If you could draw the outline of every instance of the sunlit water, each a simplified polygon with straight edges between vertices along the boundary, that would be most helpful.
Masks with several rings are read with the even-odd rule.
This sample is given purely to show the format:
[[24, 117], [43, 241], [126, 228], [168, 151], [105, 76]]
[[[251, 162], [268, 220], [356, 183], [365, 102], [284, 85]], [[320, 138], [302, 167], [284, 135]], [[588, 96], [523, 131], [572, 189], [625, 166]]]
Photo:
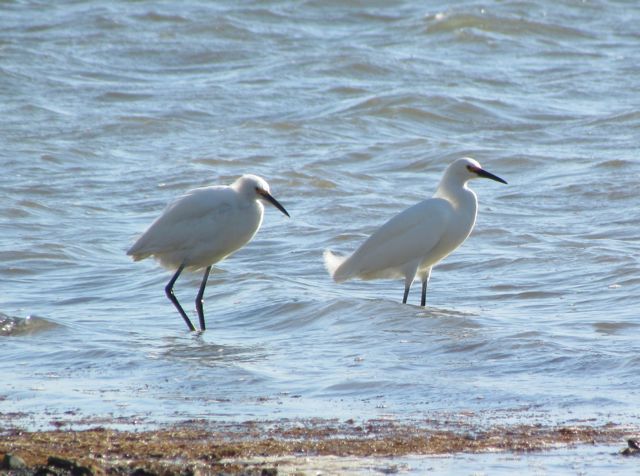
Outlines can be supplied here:
[[[639, 417], [640, 359], [640, 161], [637, 157], [640, 134], [640, 6], [633, 2], [385, 2], [284, 0], [264, 2], [43, 2], [4, 2], [0, 7], [0, 189], [4, 198], [0, 210], [0, 370], [0, 409], [27, 426], [42, 427], [59, 418], [112, 417], [159, 423], [197, 418], [235, 420], [300, 417], [415, 419], [465, 414], [483, 424], [493, 421], [631, 423]], [[206, 298], [207, 332], [192, 336], [162, 291], [171, 274], [150, 260], [133, 264], [124, 252], [170, 200], [190, 188], [211, 183], [227, 183], [246, 172], [263, 175], [293, 218], [268, 208], [262, 230], [248, 246], [222, 263], [210, 281]], [[346, 254], [393, 214], [432, 194], [446, 164], [468, 154], [510, 183], [472, 182], [481, 204], [477, 226], [467, 243], [433, 271], [426, 310], [419, 307], [419, 285], [415, 285], [408, 305], [401, 305], [402, 281], [332, 283], [323, 268], [321, 253], [327, 247]], [[198, 273], [179, 280], [176, 293], [191, 312], [200, 277]]]

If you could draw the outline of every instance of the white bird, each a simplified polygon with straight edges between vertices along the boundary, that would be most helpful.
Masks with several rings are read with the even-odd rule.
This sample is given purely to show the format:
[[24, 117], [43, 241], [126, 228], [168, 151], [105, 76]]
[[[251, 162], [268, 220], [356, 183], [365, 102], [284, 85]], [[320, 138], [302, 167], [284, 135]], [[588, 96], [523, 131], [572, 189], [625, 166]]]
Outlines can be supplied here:
[[324, 253], [325, 266], [335, 281], [340, 282], [353, 278], [366, 280], [404, 277], [405, 283], [403, 303], [406, 303], [410, 288], [415, 278], [422, 280], [421, 306], [425, 306], [427, 285], [433, 267], [463, 243], [472, 231], [477, 216], [477, 196], [466, 184], [470, 179], [484, 177], [506, 184], [504, 180], [482, 169], [478, 162], [470, 158], [462, 158], [455, 161], [448, 166], [433, 197], [418, 203], [396, 215], [377, 230], [349, 257], [339, 256], [327, 249]]
[[177, 270], [165, 288], [166, 295], [173, 303], [191, 331], [196, 330], [174, 294], [173, 286], [184, 269], [195, 270], [206, 268], [196, 299], [196, 307], [201, 330], [206, 330], [203, 307], [203, 296], [212, 265], [222, 260], [248, 243], [258, 230], [262, 222], [264, 212], [263, 201], [272, 204], [288, 217], [288, 211], [271, 195], [269, 186], [265, 180], [255, 175], [243, 175], [229, 186], [212, 186], [193, 189], [169, 205], [139, 238], [127, 252], [136, 261], [152, 256], [158, 260], [163, 267]]

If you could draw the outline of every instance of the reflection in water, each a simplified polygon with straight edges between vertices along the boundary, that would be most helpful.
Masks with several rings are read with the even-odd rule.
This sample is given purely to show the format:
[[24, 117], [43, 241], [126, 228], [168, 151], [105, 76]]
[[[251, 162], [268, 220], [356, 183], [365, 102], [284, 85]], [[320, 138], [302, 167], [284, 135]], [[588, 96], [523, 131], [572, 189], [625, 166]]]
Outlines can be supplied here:
[[172, 361], [187, 361], [206, 366], [218, 366], [228, 364], [238, 364], [264, 361], [267, 357], [266, 349], [258, 345], [251, 346], [223, 345], [208, 341], [206, 333], [195, 333], [187, 338], [164, 337], [162, 346], [156, 348], [149, 353], [149, 357], [154, 359]]

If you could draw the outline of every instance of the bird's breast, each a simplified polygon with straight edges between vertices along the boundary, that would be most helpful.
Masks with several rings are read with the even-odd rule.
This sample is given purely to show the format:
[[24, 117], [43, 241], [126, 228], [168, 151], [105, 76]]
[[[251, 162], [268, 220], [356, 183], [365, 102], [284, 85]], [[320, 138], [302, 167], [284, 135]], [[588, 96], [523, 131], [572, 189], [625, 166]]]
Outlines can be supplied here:
[[420, 265], [420, 269], [424, 269], [436, 264], [446, 257], [462, 244], [467, 238], [471, 232], [474, 226], [476, 217], [475, 207], [471, 208], [467, 207], [466, 208], [454, 207], [452, 215], [448, 221], [446, 228], [439, 241], [423, 261]]
[[240, 208], [240, 213], [234, 214], [233, 227], [236, 233], [233, 233], [235, 239], [243, 244], [249, 241], [255, 234], [258, 230], [262, 222], [264, 209], [262, 205], [256, 201], [251, 204]]

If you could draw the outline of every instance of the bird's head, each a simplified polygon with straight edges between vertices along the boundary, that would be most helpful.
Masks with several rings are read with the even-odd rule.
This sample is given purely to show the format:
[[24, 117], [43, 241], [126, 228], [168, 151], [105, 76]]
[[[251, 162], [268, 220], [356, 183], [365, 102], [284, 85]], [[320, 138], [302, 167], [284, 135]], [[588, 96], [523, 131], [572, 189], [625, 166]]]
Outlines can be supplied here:
[[479, 162], [471, 158], [466, 157], [458, 159], [451, 164], [449, 166], [446, 173], [459, 178], [464, 182], [468, 180], [480, 177], [494, 180], [506, 184], [508, 183], [501, 178], [483, 169]]
[[239, 192], [260, 201], [273, 205], [288, 217], [290, 216], [284, 207], [271, 195], [268, 183], [260, 177], [255, 175], [247, 174], [239, 178], [234, 185]]

